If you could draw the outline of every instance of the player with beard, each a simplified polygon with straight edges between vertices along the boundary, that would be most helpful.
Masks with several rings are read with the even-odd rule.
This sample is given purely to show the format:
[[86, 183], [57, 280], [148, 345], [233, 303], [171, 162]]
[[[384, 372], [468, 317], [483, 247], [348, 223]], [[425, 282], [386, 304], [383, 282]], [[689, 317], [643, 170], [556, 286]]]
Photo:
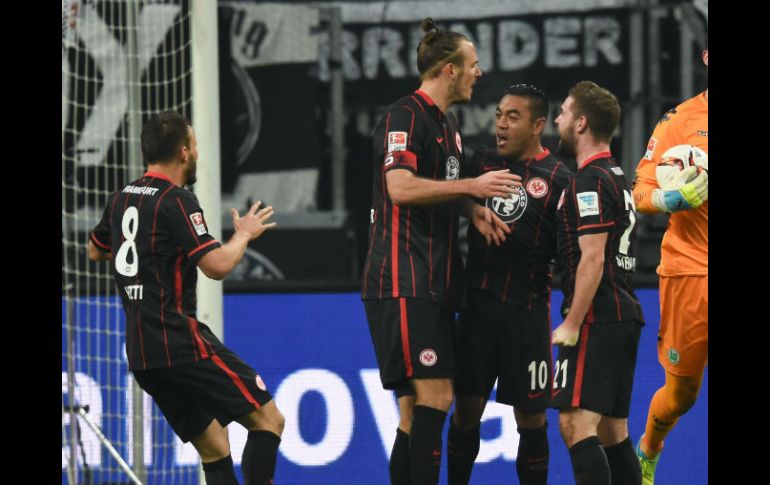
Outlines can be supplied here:
[[235, 233], [225, 245], [209, 235], [203, 213], [194, 194], [182, 187], [195, 183], [198, 153], [196, 136], [188, 120], [169, 110], [152, 117], [143, 127], [140, 146], [148, 168], [144, 175], [113, 194], [105, 207], [102, 218], [91, 234], [88, 246], [89, 259], [96, 261], [111, 260], [111, 268], [126, 315], [126, 350], [129, 368], [139, 384], [154, 400], [182, 442], [191, 442], [200, 455], [207, 485], [237, 485], [226, 426], [235, 420], [249, 430], [242, 458], [242, 471], [247, 485], [271, 485], [284, 421], [261, 376], [224, 345], [196, 315], [197, 267], [209, 278], [221, 280], [236, 266], [249, 243], [277, 224], [265, 222], [274, 214], [271, 206], [259, 210], [260, 202], [255, 203], [243, 217], [231, 208]]
[[560, 346], [554, 377], [553, 406], [559, 409], [560, 432], [568, 448], [577, 485], [640, 485], [641, 471], [627, 425], [640, 332], [644, 322], [640, 304], [634, 293], [632, 277], [636, 267], [635, 250], [635, 206], [626, 178], [610, 152], [610, 141], [620, 119], [620, 105], [613, 94], [590, 81], [581, 81], [571, 88], [556, 120], [560, 137], [559, 153], [576, 158], [578, 170], [559, 200], [558, 255], [564, 301], [561, 309], [564, 320], [553, 332], [553, 343]]
[[369, 245], [362, 281], [362, 295], [383, 388], [397, 390], [400, 418], [389, 466], [391, 483], [421, 485], [438, 483], [442, 448], [442, 434], [447, 412], [453, 401], [454, 353], [454, 313], [463, 301], [463, 265], [458, 248], [459, 213], [463, 208], [479, 231], [499, 241], [509, 229], [487, 209], [472, 202], [467, 196], [482, 198], [515, 194], [519, 178], [506, 170], [492, 171], [475, 178], [459, 178], [463, 162], [463, 147], [457, 119], [448, 110], [452, 104], [470, 101], [474, 85], [481, 75], [475, 46], [463, 35], [439, 28], [430, 17], [421, 22], [424, 34], [417, 48], [417, 62], [421, 83], [419, 89], [393, 102], [378, 122], [373, 132], [373, 188]]

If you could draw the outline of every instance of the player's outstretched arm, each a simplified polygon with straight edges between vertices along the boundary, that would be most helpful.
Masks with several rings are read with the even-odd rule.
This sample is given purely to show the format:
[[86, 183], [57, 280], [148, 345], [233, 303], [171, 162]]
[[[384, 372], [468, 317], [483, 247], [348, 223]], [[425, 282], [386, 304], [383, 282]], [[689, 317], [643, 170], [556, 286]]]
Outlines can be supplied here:
[[241, 259], [249, 242], [259, 237], [266, 231], [277, 226], [275, 222], [265, 223], [273, 214], [272, 205], [257, 211], [262, 201], [258, 201], [241, 217], [236, 209], [232, 208], [231, 213], [233, 217], [233, 225], [235, 232], [228, 242], [216, 249], [209, 252], [199, 260], [198, 265], [205, 275], [216, 280], [222, 280], [237, 264]]
[[514, 187], [521, 186], [521, 176], [512, 174], [507, 170], [500, 170], [488, 172], [478, 177], [455, 180], [431, 180], [417, 176], [408, 170], [396, 169], [386, 172], [386, 181], [388, 193], [392, 201], [397, 205], [424, 205], [438, 203], [464, 196], [470, 196], [479, 198], [496, 197], [506, 197], [515, 192]]

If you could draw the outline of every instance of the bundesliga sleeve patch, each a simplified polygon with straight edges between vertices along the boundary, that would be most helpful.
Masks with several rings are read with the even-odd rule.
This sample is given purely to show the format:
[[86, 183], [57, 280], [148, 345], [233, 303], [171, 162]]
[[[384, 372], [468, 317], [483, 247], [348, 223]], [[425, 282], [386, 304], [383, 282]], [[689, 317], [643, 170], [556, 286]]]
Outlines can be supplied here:
[[388, 152], [401, 151], [405, 151], [407, 146], [407, 132], [388, 132]]
[[648, 143], [644, 158], [648, 160], [652, 160], [654, 151], [657, 144], [657, 139], [653, 137], [651, 137]]
[[579, 213], [580, 217], [585, 217], [595, 215], [599, 215], [599, 201], [597, 192], [582, 192], [577, 194], [577, 200]]
[[197, 235], [203, 235], [207, 233], [207, 231], [203, 217], [201, 212], [193, 213], [189, 216], [192, 222], [194, 228]]

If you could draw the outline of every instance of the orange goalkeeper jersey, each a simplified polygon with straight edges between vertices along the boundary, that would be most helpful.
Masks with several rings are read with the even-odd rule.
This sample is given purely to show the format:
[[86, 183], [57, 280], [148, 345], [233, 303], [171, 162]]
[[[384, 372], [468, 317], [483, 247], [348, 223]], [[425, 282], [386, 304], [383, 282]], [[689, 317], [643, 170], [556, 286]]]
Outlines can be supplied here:
[[[655, 169], [665, 151], [671, 147], [681, 144], [688, 144], [700, 147], [708, 153], [708, 102], [704, 92], [684, 102], [664, 115], [656, 127], [649, 141], [645, 155], [640, 161], [636, 171], [633, 193], [637, 209], [640, 213], [651, 214], [659, 212], [652, 206], [652, 192], [658, 188], [655, 173]], [[698, 208], [671, 213], [661, 246], [661, 260], [656, 272], [661, 276], [708, 275], [708, 200]]]

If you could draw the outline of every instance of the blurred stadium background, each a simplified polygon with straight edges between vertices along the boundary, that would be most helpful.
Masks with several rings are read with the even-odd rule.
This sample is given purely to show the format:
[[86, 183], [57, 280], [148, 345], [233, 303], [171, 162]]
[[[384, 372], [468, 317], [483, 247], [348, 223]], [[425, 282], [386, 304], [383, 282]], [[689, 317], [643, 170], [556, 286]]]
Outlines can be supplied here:
[[[174, 108], [192, 119], [200, 146], [199, 180], [195, 187], [213, 234], [225, 239], [231, 235], [230, 206], [242, 211], [258, 199], [274, 206], [279, 227], [251, 244], [244, 259], [223, 284], [200, 279], [198, 316], [263, 375], [288, 423], [279, 453], [276, 484], [387, 484], [387, 459], [397, 420], [395, 399], [381, 390], [359, 294], [360, 267], [365, 255], [371, 184], [371, 128], [388, 103], [419, 86], [414, 60], [421, 18], [433, 15], [443, 27], [464, 33], [476, 44], [483, 74], [470, 103], [456, 107], [467, 154], [494, 140], [494, 108], [505, 86], [525, 81], [541, 87], [553, 102], [544, 144], [554, 152], [557, 139], [551, 123], [568, 88], [580, 79], [592, 80], [616, 93], [623, 107], [622, 124], [611, 145], [630, 181], [654, 125], [665, 111], [707, 87], [707, 72], [700, 60], [708, 18], [708, 1], [603, 0], [367, 1], [62, 0], [62, 484], [203, 484], [195, 451], [176, 440], [152, 401], [135, 386], [125, 367], [122, 312], [106, 266], [87, 262], [85, 244], [109, 194], [143, 172], [138, 140], [142, 124], [156, 111]], [[665, 218], [639, 215], [637, 284], [647, 320], [640, 349], [630, 425], [633, 439], [642, 433], [647, 404], [664, 377], [655, 355], [658, 308], [656, 268]], [[707, 483], [707, 376], [700, 400], [667, 442], [656, 485], [699, 485]], [[510, 409], [490, 403], [482, 429], [483, 446], [471, 484], [517, 483], [514, 470], [516, 432]], [[558, 434], [556, 413], [549, 414], [552, 457], [549, 484], [572, 485], [569, 457]], [[246, 433], [231, 425], [232, 456], [238, 466]], [[552, 308], [557, 309], [561, 294], [555, 290]]]

